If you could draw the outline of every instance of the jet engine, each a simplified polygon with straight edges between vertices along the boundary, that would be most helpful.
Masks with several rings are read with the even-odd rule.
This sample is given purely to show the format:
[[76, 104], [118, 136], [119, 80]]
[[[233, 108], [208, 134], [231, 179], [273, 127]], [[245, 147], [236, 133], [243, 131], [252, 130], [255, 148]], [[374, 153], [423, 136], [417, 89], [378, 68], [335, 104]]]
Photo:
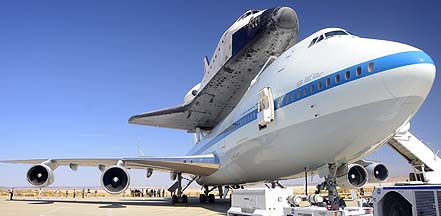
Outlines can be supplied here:
[[364, 167], [366, 168], [369, 178], [369, 183], [374, 183], [383, 182], [387, 180], [389, 176], [389, 172], [385, 165], [380, 163], [372, 163]]
[[27, 179], [30, 184], [35, 187], [46, 187], [50, 185], [54, 182], [54, 176], [53, 171], [48, 165], [44, 164], [38, 164], [40, 165], [35, 165], [30, 168], [27, 173]]
[[368, 174], [365, 168], [362, 166], [358, 164], [351, 164], [347, 166], [342, 166], [337, 169], [337, 185], [338, 185], [344, 188], [360, 188], [364, 186], [367, 183], [368, 179]]
[[125, 167], [119, 166], [113, 166], [108, 168], [102, 173], [101, 180], [101, 184], [104, 190], [109, 193], [114, 195], [119, 194], [123, 192], [129, 187], [130, 181], [130, 177], [128, 172]]

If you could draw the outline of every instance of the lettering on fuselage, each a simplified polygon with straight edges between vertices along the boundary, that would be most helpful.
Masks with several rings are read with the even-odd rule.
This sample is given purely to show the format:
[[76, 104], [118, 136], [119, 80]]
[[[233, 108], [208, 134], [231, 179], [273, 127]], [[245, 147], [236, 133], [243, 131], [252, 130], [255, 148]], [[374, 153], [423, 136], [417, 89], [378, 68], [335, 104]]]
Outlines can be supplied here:
[[321, 72], [317, 73], [317, 72], [307, 76], [301, 80], [300, 79], [297, 83], [296, 81], [296, 87], [299, 87], [306, 83], [307, 83], [314, 79], [321, 77], [324, 73], [325, 72]]

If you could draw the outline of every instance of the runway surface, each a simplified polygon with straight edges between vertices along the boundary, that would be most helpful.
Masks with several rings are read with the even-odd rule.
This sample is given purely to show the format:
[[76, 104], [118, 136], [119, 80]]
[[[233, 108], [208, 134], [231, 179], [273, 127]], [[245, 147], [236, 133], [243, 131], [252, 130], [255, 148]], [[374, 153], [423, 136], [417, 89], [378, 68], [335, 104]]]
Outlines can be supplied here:
[[101, 215], [110, 216], [122, 215], [126, 216], [149, 215], [192, 215], [196, 216], [225, 215], [230, 206], [229, 201], [222, 201], [216, 200], [218, 203], [210, 204], [200, 204], [197, 198], [191, 198], [188, 205], [170, 206], [170, 198], [128, 199], [106, 199], [102, 200], [92, 199], [77, 200], [61, 199], [48, 199], [38, 200], [32, 199], [26, 200], [22, 199], [9, 201], [2, 197], [0, 201], [0, 215], [5, 216], [69, 216], [84, 215], [97, 216]]

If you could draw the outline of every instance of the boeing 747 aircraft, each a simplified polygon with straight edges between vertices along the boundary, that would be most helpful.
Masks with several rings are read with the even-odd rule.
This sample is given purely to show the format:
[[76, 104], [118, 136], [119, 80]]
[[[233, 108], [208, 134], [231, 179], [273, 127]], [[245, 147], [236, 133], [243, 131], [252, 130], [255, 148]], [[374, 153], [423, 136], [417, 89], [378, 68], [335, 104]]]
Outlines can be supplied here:
[[215, 188], [225, 195], [228, 188], [239, 188], [244, 184], [256, 182], [271, 182], [277, 185], [277, 180], [301, 177], [306, 169], [311, 174], [318, 174], [326, 179], [318, 188], [328, 189], [330, 203], [339, 201], [335, 186], [358, 188], [369, 182], [380, 182], [387, 179], [388, 171], [384, 164], [361, 160], [395, 137], [395, 135], [408, 131], [410, 121], [425, 100], [433, 84], [436, 70], [432, 59], [424, 52], [412, 46], [395, 42], [365, 38], [353, 34], [341, 28], [328, 28], [319, 31], [297, 43], [298, 23], [297, 16], [293, 9], [285, 7], [245, 12], [222, 36], [211, 59], [205, 57], [203, 62], [205, 73], [202, 82], [194, 87], [185, 95], [184, 103], [178, 106], [131, 116], [128, 123], [185, 130], [195, 135], [195, 145], [186, 156], [91, 159], [50, 159], [2, 161], [6, 163], [38, 164], [31, 167], [27, 173], [27, 178], [30, 184], [37, 187], [44, 187], [54, 183], [53, 171], [59, 166], [68, 166], [74, 171], [80, 166], [95, 166], [102, 171], [101, 182], [104, 190], [112, 194], [124, 192], [130, 185], [129, 169], [145, 169], [147, 178], [152, 175], [153, 170], [169, 171], [176, 182], [169, 190], [177, 190], [177, 194], [172, 198], [173, 203], [180, 201], [187, 202], [187, 198], [184, 194], [183, 175], [190, 175], [189, 181], [195, 181], [206, 189], [200, 197], [201, 202], [214, 202], [214, 197], [210, 192]]

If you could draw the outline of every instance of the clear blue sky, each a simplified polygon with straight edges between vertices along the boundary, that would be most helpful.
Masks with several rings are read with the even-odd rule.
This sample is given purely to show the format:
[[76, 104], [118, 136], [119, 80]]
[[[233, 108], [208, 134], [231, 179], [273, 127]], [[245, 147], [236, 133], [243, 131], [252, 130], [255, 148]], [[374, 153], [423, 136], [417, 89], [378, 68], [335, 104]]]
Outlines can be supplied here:
[[[427, 52], [439, 66], [441, 59], [441, 4], [440, 0], [426, 1], [306, 1], [140, 1], [84, 0], [78, 1], [29, 1], [13, 0], [0, 2], [0, 159], [18, 159], [58, 157], [136, 157], [139, 144], [146, 155], [184, 155], [192, 145], [193, 137], [184, 131], [130, 125], [126, 122], [130, 115], [179, 104], [188, 90], [202, 79], [203, 71], [202, 59], [206, 55], [210, 57], [222, 33], [245, 11], [251, 9], [266, 9], [281, 5], [293, 7], [297, 11], [300, 21], [299, 40], [325, 27], [342, 27], [359, 36], [397, 41], [415, 46]], [[432, 92], [412, 122], [412, 131], [441, 149], [441, 124], [440, 120], [441, 100], [441, 81], [438, 73]], [[95, 168], [82, 168], [77, 172], [72, 172], [65, 168], [59, 168], [56, 172], [55, 186], [99, 185], [99, 171]], [[0, 164], [0, 186], [27, 186], [24, 176], [28, 166]], [[403, 165], [404, 161], [387, 147], [372, 156], [383, 161], [392, 168], [392, 175], [404, 174], [409, 167]], [[168, 174], [155, 174], [148, 183], [143, 177], [144, 172], [133, 172], [133, 185], [169, 185]]]

